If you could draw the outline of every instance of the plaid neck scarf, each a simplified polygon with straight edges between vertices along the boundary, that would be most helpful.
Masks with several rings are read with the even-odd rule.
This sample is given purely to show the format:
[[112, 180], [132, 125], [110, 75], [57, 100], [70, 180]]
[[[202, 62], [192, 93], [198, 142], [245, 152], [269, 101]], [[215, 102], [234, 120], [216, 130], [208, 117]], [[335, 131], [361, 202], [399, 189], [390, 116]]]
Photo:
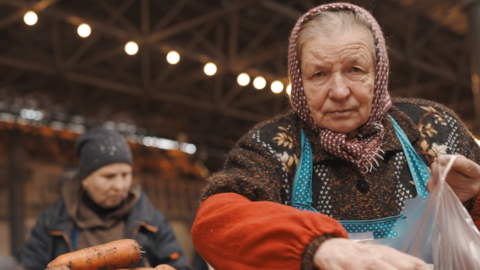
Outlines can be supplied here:
[[[319, 134], [322, 147], [330, 153], [340, 158], [351, 162], [361, 169], [367, 172], [371, 171], [375, 164], [378, 166], [377, 158], [383, 158], [380, 152], [385, 132], [381, 121], [392, 104], [387, 88], [389, 68], [388, 56], [386, 50], [385, 40], [382, 32], [377, 22], [369, 12], [362, 8], [352, 4], [346, 3], [332, 3], [319, 6], [310, 10], [298, 19], [292, 31], [289, 41], [288, 66], [292, 85], [291, 100], [293, 106], [298, 116], [310, 126], [315, 131]], [[353, 139], [347, 141], [347, 133], [342, 133], [334, 132], [330, 130], [321, 128], [316, 125], [309, 109], [303, 86], [302, 80], [300, 62], [296, 52], [296, 42], [297, 36], [303, 22], [307, 20], [312, 15], [322, 11], [338, 11], [340, 10], [349, 10], [361, 14], [367, 18], [374, 39], [376, 52], [376, 73], [374, 95], [372, 103], [372, 110], [369, 118], [367, 122], [356, 130], [357, 136]]]

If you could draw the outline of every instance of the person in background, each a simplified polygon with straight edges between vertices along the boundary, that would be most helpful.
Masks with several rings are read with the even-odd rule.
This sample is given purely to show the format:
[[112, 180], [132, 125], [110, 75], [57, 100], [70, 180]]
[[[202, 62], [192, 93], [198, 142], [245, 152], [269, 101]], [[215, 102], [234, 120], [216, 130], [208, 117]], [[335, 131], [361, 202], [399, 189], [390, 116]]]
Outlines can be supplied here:
[[190, 269], [168, 220], [153, 206], [139, 185], [132, 182], [132, 156], [129, 148], [124, 138], [116, 132], [100, 126], [81, 136], [76, 142], [76, 153], [81, 160], [78, 175], [64, 184], [61, 189], [61, 198], [54, 204], [42, 213], [31, 233], [31, 237], [25, 245], [20, 261], [27, 270], [45, 269], [48, 263], [60, 255], [77, 250], [118, 240], [128, 238], [136, 240], [145, 252], [143, 258], [136, 267], [154, 267], [160, 264], [167, 264], [179, 270], [186, 270]]

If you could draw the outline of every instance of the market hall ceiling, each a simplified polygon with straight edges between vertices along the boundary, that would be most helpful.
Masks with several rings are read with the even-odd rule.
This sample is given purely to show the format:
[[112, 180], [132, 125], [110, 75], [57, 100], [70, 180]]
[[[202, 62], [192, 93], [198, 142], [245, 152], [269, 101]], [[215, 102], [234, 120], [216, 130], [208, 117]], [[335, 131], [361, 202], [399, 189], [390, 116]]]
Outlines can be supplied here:
[[[40, 1], [0, 0], [0, 111], [16, 115], [24, 108], [43, 112], [42, 123], [57, 122], [80, 124], [89, 127], [108, 121], [136, 127], [130, 131], [138, 134], [176, 139], [180, 133], [209, 154], [220, 153], [231, 146], [255, 123], [292, 110], [287, 93], [287, 50], [289, 34], [298, 16], [310, 8], [326, 1], [290, 0], [281, 1], [267, 0], [204, 0], [44, 0]], [[371, 10], [385, 31], [391, 63], [390, 92], [392, 96], [419, 97], [443, 103], [457, 111], [465, 122], [471, 123], [474, 117], [470, 78], [469, 55], [467, 38], [468, 26], [461, 1], [421, 0], [406, 0], [376, 1], [359, 0], [351, 2]], [[37, 14], [38, 21], [29, 27], [24, 21], [25, 14], [31, 10]], [[84, 39], [76, 31], [80, 24], [89, 24], [92, 33]], [[177, 51], [181, 59], [174, 65], [168, 64], [166, 56], [170, 51]], [[266, 81], [265, 89], [256, 90], [252, 80], [261, 75]], [[240, 73], [248, 74], [251, 82], [246, 86], [240, 86], [236, 79]], [[132, 41], [138, 45], [138, 53], [128, 56], [125, 45]], [[270, 85], [277, 80], [283, 84], [283, 90], [277, 95], [270, 90]], [[205, 63], [215, 63], [216, 72], [212, 77], [204, 73]]]

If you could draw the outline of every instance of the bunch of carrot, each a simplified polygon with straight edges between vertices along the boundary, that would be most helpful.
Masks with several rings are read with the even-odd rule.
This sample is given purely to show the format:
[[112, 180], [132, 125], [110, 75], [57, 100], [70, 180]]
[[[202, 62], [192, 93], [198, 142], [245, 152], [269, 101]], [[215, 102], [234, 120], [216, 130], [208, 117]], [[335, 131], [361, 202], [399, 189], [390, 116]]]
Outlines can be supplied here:
[[[112, 270], [128, 268], [137, 264], [141, 259], [142, 250], [135, 240], [127, 239], [122, 240], [114, 241], [106, 244], [92, 247], [61, 255], [47, 265], [47, 270]], [[135, 268], [135, 270], [176, 270], [168, 265], [160, 265], [155, 268]]]

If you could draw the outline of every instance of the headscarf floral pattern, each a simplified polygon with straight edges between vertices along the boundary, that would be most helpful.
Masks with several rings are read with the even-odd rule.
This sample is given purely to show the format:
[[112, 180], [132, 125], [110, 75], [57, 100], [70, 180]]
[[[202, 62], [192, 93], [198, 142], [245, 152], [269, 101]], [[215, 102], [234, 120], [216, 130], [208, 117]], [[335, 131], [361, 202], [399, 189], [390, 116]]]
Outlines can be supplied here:
[[[367, 172], [372, 170], [375, 163], [378, 166], [377, 158], [383, 158], [381, 154], [381, 148], [385, 132], [381, 121], [392, 104], [387, 88], [388, 86], [389, 65], [384, 36], [377, 22], [369, 12], [362, 8], [349, 3], [332, 3], [319, 6], [312, 9], [299, 18], [293, 29], [289, 40], [288, 63], [289, 72], [292, 86], [291, 99], [292, 104], [297, 115], [319, 134], [321, 143], [324, 149], [330, 153], [338, 157], [356, 164], [359, 168]], [[341, 10], [350, 10], [365, 16], [369, 24], [370, 29], [373, 35], [376, 52], [376, 73], [374, 95], [371, 114], [367, 122], [356, 130], [358, 136], [351, 140], [346, 141], [347, 133], [340, 133], [318, 127], [315, 123], [307, 102], [303, 86], [300, 63], [296, 51], [296, 40], [300, 29], [303, 22], [309, 19], [312, 15], [322, 11], [338, 11]]]

